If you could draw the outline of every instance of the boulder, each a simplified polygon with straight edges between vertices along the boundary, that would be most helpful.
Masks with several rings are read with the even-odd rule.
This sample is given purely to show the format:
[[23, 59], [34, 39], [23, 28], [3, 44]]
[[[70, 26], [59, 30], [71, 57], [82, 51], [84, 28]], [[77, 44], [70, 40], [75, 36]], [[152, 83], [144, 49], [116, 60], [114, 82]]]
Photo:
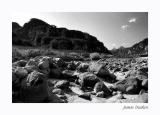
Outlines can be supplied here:
[[70, 85], [69, 81], [65, 80], [61, 80], [57, 82], [54, 86], [56, 88], [65, 89], [69, 89], [69, 85]]
[[77, 68], [78, 71], [83, 72], [87, 72], [87, 70], [89, 66], [89, 64], [87, 63], [81, 63]]
[[76, 70], [77, 65], [76, 67], [76, 65], [73, 61], [67, 65], [67, 69], [72, 70]]
[[101, 58], [99, 53], [91, 53], [90, 55], [90, 59], [93, 60], [99, 60]]
[[30, 59], [27, 63], [26, 66], [38, 66], [38, 61], [34, 59]]
[[76, 76], [75, 71], [68, 70], [64, 70], [63, 72], [62, 70], [62, 74], [63, 78], [73, 82], [77, 79], [78, 79], [77, 74]]
[[64, 95], [64, 92], [59, 88], [55, 88], [57, 89], [53, 89], [52, 92], [53, 94]]
[[33, 71], [33, 72], [29, 74], [27, 78], [22, 81], [20, 92], [20, 96], [22, 101], [25, 102], [32, 102], [30, 103], [37, 102], [43, 102], [48, 96], [48, 89], [47, 80], [45, 75], [39, 72], [35, 71]]
[[44, 69], [48, 69], [49, 67], [49, 60], [43, 60], [45, 61], [40, 61], [38, 64], [39, 69], [44, 70]]
[[80, 79], [78, 80], [80, 84], [82, 89], [85, 88], [89, 87], [94, 88], [94, 85], [98, 82], [100, 81], [95, 74], [88, 72], [83, 73], [79, 74], [78, 78]]
[[24, 69], [26, 69], [28, 73], [30, 73], [34, 71], [38, 71], [38, 67], [36, 66], [25, 66]]
[[28, 72], [25, 68], [21, 67], [17, 67], [15, 70], [15, 73], [17, 76], [22, 78], [27, 77], [28, 73]]
[[24, 67], [26, 65], [27, 61], [25, 60], [20, 60], [18, 61], [13, 63], [12, 65], [15, 66]]
[[103, 90], [104, 96], [108, 96], [112, 95], [112, 93], [106, 85], [101, 81], [102, 82], [97, 82], [94, 87], [94, 91], [95, 93], [102, 92]]
[[59, 58], [53, 58], [53, 62], [56, 63], [58, 67], [65, 67], [66, 65], [65, 61], [63, 59]]
[[113, 73], [112, 75], [105, 66], [105, 64], [99, 63], [95, 62], [97, 63], [91, 63], [88, 69], [89, 71], [95, 74], [99, 77], [104, 79], [105, 80], [109, 82], [116, 82], [116, 77]]
[[141, 81], [139, 79], [135, 78], [126, 78], [126, 79], [118, 81], [115, 85], [115, 88], [119, 91], [124, 92], [122, 93], [134, 94], [138, 94], [141, 89]]
[[87, 93], [82, 93], [84, 94], [77, 95], [80, 97], [91, 101], [91, 94]]

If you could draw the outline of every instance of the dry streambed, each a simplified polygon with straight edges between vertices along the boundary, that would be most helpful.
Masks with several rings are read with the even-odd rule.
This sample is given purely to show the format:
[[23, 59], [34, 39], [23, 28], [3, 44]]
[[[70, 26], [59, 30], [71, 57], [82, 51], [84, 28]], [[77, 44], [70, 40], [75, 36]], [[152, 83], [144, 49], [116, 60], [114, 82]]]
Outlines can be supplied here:
[[61, 58], [57, 58], [45, 56], [40, 56], [31, 59], [27, 61], [25, 60], [20, 60], [16, 62], [12, 63], [12, 101], [16, 103], [18, 102], [27, 103], [144, 103], [148, 102], [148, 58], [138, 58], [120, 59], [113, 58], [103, 59], [96, 61], [92, 61], [86, 62], [78, 61], [64, 62]]

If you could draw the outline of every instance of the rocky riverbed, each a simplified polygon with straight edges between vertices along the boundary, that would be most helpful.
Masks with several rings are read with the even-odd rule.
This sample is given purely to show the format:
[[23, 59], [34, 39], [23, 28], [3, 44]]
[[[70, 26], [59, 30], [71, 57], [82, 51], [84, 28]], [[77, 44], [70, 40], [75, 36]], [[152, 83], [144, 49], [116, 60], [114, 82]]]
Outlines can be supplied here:
[[12, 102], [15, 103], [147, 103], [148, 101], [148, 57], [132, 58], [110, 58], [102, 59], [95, 61], [71, 61], [67, 62], [60, 58], [56, 58], [51, 56], [39, 56], [26, 60], [20, 60], [12, 63]]

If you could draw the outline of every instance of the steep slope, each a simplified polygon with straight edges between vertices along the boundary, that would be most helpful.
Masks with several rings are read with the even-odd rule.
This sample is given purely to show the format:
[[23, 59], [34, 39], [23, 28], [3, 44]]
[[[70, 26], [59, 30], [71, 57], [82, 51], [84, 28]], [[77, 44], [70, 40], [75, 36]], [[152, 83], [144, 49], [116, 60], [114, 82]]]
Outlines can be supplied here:
[[[91, 35], [90, 34], [75, 30], [69, 30], [66, 28], [57, 28], [57, 27], [53, 25], [49, 25], [49, 24], [39, 19], [32, 18], [29, 22], [25, 23], [23, 27], [19, 28], [18, 31], [14, 31], [18, 28], [13, 26], [17, 24], [13, 22], [12, 25], [12, 41], [13, 45], [23, 45], [37, 47], [44, 47], [56, 49], [78, 50], [82, 50], [90, 52], [99, 52], [110, 53], [103, 43], [97, 40], [97, 38]], [[14, 32], [14, 36], [13, 34]]]
[[138, 43], [137, 43], [130, 47], [126, 48], [122, 47], [124, 48], [120, 48], [111, 50], [112, 54], [117, 57], [131, 57], [144, 56], [148, 56], [148, 38], [145, 38], [145, 39], [141, 41]]

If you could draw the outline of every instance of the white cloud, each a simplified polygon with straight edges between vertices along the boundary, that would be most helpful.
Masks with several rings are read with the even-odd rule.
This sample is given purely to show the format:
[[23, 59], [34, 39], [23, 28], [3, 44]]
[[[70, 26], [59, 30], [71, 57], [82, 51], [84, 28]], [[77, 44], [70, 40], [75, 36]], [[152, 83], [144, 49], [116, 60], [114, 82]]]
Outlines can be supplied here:
[[135, 23], [137, 19], [135, 18], [131, 18], [127, 21], [130, 23]]
[[131, 26], [127, 25], [122, 25], [121, 28], [122, 30], [126, 30]]

